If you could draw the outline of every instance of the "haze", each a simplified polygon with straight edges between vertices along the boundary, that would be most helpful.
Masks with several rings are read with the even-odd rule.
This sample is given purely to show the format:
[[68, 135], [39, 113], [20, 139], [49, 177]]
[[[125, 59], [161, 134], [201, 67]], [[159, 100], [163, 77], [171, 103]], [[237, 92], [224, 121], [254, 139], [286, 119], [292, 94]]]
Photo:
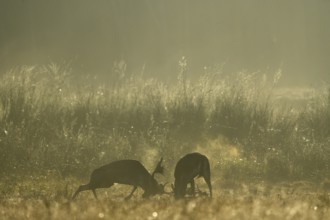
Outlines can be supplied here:
[[0, 69], [2, 73], [18, 65], [29, 65], [46, 64], [52, 62], [69, 62], [76, 71], [93, 74], [110, 74], [115, 62], [125, 61], [130, 72], [135, 73], [144, 71], [146, 75], [166, 79], [177, 76], [178, 70], [178, 62], [183, 55], [188, 59], [189, 74], [196, 76], [204, 72], [204, 68], [217, 69], [230, 74], [240, 71], [273, 73], [280, 69], [283, 73], [282, 85], [304, 85], [329, 80], [330, 60], [330, 1], [326, 0], [221, 0], [163, 0], [44, 0], [0, 0]]

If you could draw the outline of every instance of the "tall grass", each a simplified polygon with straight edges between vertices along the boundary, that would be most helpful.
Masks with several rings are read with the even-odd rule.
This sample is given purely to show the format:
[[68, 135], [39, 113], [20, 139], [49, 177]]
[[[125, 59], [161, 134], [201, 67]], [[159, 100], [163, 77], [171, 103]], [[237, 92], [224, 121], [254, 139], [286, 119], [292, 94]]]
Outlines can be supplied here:
[[275, 105], [272, 95], [273, 89], [276, 85], [279, 75], [275, 74], [274, 79], [268, 80], [255, 74], [239, 73], [233, 82], [219, 75], [210, 73], [203, 74], [197, 82], [193, 83], [186, 78], [186, 69], [183, 65], [178, 80], [175, 84], [167, 84], [151, 79], [143, 79], [142, 77], [126, 76], [124, 70], [120, 72], [120, 77], [110, 79], [106, 82], [91, 82], [91, 79], [79, 79], [70, 73], [69, 69], [52, 64], [47, 66], [17, 68], [3, 75], [0, 82], [0, 172], [4, 175], [26, 175], [45, 172], [49, 170], [56, 170], [62, 174], [80, 177], [88, 175], [89, 171], [100, 165], [116, 159], [133, 158], [141, 160], [150, 168], [161, 155], [167, 160], [168, 170], [172, 169], [177, 159], [187, 152], [199, 150], [209, 154], [215, 175], [246, 180], [253, 178], [273, 180], [294, 179], [318, 179], [330, 177], [329, 167], [330, 161], [330, 98], [328, 91], [314, 97], [305, 108], [297, 111]]

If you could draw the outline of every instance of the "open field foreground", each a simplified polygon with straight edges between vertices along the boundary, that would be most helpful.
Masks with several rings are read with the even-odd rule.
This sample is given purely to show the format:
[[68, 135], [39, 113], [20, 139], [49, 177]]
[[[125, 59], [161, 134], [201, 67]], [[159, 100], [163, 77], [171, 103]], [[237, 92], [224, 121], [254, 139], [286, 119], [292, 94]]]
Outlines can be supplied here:
[[[219, 183], [219, 181], [213, 181], [214, 189], [214, 195], [212, 199], [204, 196], [199, 196], [195, 198], [188, 197], [183, 200], [175, 200], [172, 195], [155, 196], [149, 199], [141, 199], [142, 190], [138, 189], [130, 201], [125, 201], [124, 197], [130, 192], [131, 187], [120, 185], [116, 185], [109, 189], [98, 189], [99, 201], [94, 198], [91, 191], [87, 191], [80, 194], [75, 201], [70, 201], [70, 196], [79, 182], [73, 181], [62, 182], [50, 181], [42, 181], [33, 186], [33, 181], [28, 180], [15, 186], [10, 195], [0, 198], [0, 214], [2, 220], [11, 219], [181, 219], [297, 219], [302, 220], [327, 219], [330, 214], [330, 196], [328, 191], [314, 184], [307, 182], [282, 183], [274, 184], [258, 183], [246, 185], [227, 185], [231, 183]], [[207, 189], [198, 178], [198, 184], [203, 192]]]

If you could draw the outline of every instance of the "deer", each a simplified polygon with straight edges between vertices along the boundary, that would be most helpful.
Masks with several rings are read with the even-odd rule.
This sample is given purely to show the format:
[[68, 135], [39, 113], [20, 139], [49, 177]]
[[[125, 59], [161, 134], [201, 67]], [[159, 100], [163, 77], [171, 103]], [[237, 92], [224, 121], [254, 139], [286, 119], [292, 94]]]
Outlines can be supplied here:
[[179, 160], [176, 165], [174, 175], [175, 178], [174, 187], [172, 183], [172, 186], [175, 198], [178, 199], [182, 198], [186, 195], [187, 191], [187, 186], [189, 182], [191, 187], [188, 193], [195, 196], [195, 184], [194, 179], [195, 177], [200, 178], [198, 177], [203, 177], [205, 181], [208, 186], [210, 194], [210, 197], [212, 197], [212, 193], [211, 178], [209, 161], [206, 156], [196, 152], [192, 153], [186, 155]]
[[95, 198], [98, 199], [96, 192], [96, 189], [101, 188], [109, 188], [114, 185], [114, 183], [124, 184], [133, 186], [133, 189], [129, 195], [124, 199], [126, 200], [130, 199], [137, 188], [140, 187], [145, 191], [142, 196], [144, 199], [157, 194], [161, 194], [165, 193], [163, 184], [158, 184], [154, 177], [155, 173], [163, 174], [164, 168], [161, 164], [164, 158], [161, 158], [151, 175], [146, 169], [139, 161], [135, 160], [120, 160], [112, 162], [106, 165], [100, 167], [94, 170], [91, 174], [89, 183], [84, 185], [80, 185], [74, 194], [71, 200], [74, 200], [81, 191], [91, 190], [93, 193]]

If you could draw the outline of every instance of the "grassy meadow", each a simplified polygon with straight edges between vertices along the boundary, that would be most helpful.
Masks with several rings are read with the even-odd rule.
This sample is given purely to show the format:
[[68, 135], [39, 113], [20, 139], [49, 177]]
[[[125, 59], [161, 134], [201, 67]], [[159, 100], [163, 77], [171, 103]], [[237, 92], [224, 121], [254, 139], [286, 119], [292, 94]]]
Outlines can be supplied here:
[[[281, 72], [275, 73], [271, 79], [259, 74], [239, 73], [230, 77], [216, 71], [203, 73], [198, 80], [190, 81], [185, 63], [181, 63], [177, 79], [167, 83], [152, 79], [147, 79], [139, 74], [128, 74], [123, 66], [115, 66], [112, 73], [101, 79], [88, 76], [80, 77], [72, 73], [69, 67], [54, 64], [32, 67], [18, 67], [2, 75], [0, 86], [0, 219], [210, 219], [287, 219], [325, 219], [330, 213], [330, 96], [329, 84], [307, 92], [302, 90], [298, 96], [291, 97], [287, 91], [278, 89], [277, 85]], [[173, 182], [174, 165], [184, 154], [195, 151], [205, 154], [210, 160], [214, 195], [213, 200], [203, 196], [176, 201], [172, 196], [164, 195], [142, 200], [140, 188], [129, 202], [122, 199], [130, 193], [131, 187], [116, 185], [107, 190], [97, 190], [100, 200], [95, 200], [91, 192], [82, 192], [75, 201], [70, 201], [71, 196], [80, 184], [87, 183], [92, 170], [111, 161], [130, 158], [140, 160], [150, 172], [160, 158], [164, 157], [165, 175], [156, 177], [159, 182]], [[207, 191], [207, 186], [198, 178], [197, 185], [203, 191]]]

